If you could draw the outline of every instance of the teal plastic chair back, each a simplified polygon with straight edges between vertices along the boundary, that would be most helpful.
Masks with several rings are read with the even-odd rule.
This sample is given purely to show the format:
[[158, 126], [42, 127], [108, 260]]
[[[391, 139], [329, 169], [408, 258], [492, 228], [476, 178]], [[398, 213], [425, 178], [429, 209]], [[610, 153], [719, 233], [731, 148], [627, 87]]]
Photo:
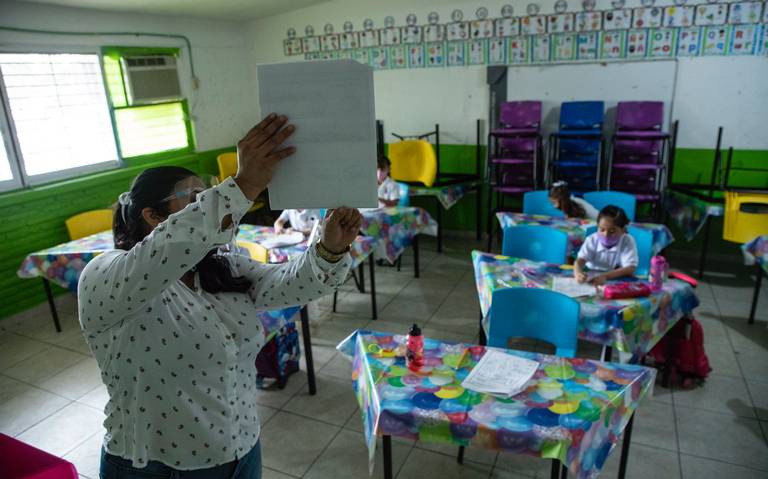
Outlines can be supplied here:
[[406, 207], [410, 205], [410, 190], [409, 185], [404, 183], [399, 182], [397, 183], [399, 190], [399, 199], [398, 206], [402, 207]]
[[535, 191], [527, 192], [523, 194], [523, 213], [531, 215], [545, 215], [553, 217], [564, 218], [565, 216], [563, 212], [552, 205], [549, 200], [549, 194], [548, 190], [539, 190]]
[[[646, 230], [629, 225], [628, 232], [635, 240], [638, 251], [638, 264], [636, 270], [635, 275], [640, 276], [647, 276], [650, 271], [650, 264], [653, 253], [653, 235], [651, 231]], [[586, 229], [586, 237], [597, 232], [597, 226], [591, 226]]]
[[537, 288], [504, 288], [493, 291], [489, 322], [488, 346], [508, 349], [508, 339], [513, 338], [531, 338], [545, 341], [554, 345], [558, 356], [572, 358], [576, 355], [580, 307], [578, 302], [567, 296], [550, 290]]
[[596, 191], [592, 192], [588, 192], [583, 195], [583, 199], [595, 207], [599, 211], [606, 206], [610, 205], [614, 205], [623, 209], [627, 215], [630, 221], [635, 221], [636, 207], [636, 200], [635, 196], [627, 193], [615, 191]]
[[564, 264], [567, 258], [568, 236], [565, 232], [545, 226], [519, 226], [504, 228], [503, 234], [502, 255], [550, 263]]

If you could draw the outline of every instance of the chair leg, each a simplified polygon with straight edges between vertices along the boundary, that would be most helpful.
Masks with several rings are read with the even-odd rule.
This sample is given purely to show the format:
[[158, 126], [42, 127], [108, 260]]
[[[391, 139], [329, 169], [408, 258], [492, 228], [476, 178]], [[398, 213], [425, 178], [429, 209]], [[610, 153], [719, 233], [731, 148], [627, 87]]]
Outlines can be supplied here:
[[334, 313], [337, 312], [337, 303], [338, 291], [334, 291], [333, 298], [332, 310]]
[[754, 320], [756, 309], [758, 303], [759, 295], [761, 288], [762, 279], [763, 275], [763, 271], [761, 265], [756, 262], [756, 274], [757, 276], [753, 296], [748, 324], [754, 324]]
[[401, 270], [402, 258], [402, 254], [400, 257], [399, 255], [396, 261], [396, 269], [399, 273]]
[[457, 463], [459, 464], [463, 464], [464, 460], [465, 447], [463, 446], [459, 446], [457, 457]]

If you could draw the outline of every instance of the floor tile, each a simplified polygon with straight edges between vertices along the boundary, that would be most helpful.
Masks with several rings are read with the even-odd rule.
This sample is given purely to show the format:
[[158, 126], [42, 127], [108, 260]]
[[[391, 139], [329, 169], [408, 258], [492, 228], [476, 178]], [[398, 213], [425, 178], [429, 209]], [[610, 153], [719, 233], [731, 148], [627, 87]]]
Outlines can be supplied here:
[[410, 301], [397, 298], [380, 311], [379, 318], [384, 321], [408, 324], [415, 322], [424, 324], [437, 309], [438, 305], [429, 305], [419, 301]]
[[641, 405], [634, 423], [632, 438], [632, 442], [671, 451], [677, 451], [677, 438], [674, 426], [674, 417], [673, 406], [655, 401], [644, 401]]
[[692, 407], [722, 413], [729, 413], [734, 415], [755, 418], [753, 405], [743, 378], [711, 374], [702, 386], [689, 389], [677, 389], [674, 393], [674, 402], [677, 407]]
[[85, 355], [71, 351], [56, 347], [50, 347], [18, 363], [3, 371], [4, 375], [30, 383], [37, 383], [43, 380], [51, 377], [73, 365], [87, 358]]
[[319, 370], [319, 375], [326, 375], [342, 381], [351, 381], [352, 363], [350, 359], [340, 354], [338, 354], [326, 364], [323, 368]]
[[498, 456], [491, 478], [496, 479], [504, 479], [518, 477], [510, 474], [516, 474], [522, 477], [541, 478], [549, 478], [551, 470], [551, 460], [520, 454], [501, 452]]
[[35, 383], [40, 387], [59, 395], [74, 400], [78, 399], [102, 384], [100, 371], [97, 363], [95, 359], [89, 357], [47, 379]]
[[[375, 459], [375, 467], [373, 476], [368, 475], [369, 466], [368, 461], [369, 456], [363, 435], [347, 430], [342, 430], [334, 439], [325, 451], [315, 463], [304, 477], [306, 479], [364, 478], [370, 477], [375, 478], [383, 478], [382, 451], [381, 439], [378, 442]], [[397, 473], [412, 448], [393, 440], [392, 448], [393, 471]]]
[[[650, 477], [654, 479], [680, 479], [680, 467], [677, 453], [668, 450], [651, 447], [633, 441], [630, 447], [627, 463], [626, 479], [644, 479]], [[608, 458], [599, 477], [613, 478], [618, 476], [621, 452], [620, 445], [617, 445]]]
[[88, 405], [99, 410], [103, 410], [109, 398], [108, 392], [106, 386], [100, 384], [90, 391], [78, 399], [78, 402]]
[[768, 351], [759, 353], [755, 352], [742, 352], [737, 355], [738, 363], [745, 378], [752, 380], [764, 380], [768, 379]]
[[768, 352], [768, 327], [758, 323], [751, 325], [744, 320], [726, 320], [722, 323], [727, 330], [735, 351], [739, 353], [764, 353]]
[[705, 351], [707, 355], [712, 372], [722, 375], [741, 377], [741, 370], [735, 354], [730, 345], [716, 344], [711, 344], [706, 347]]
[[752, 401], [753, 401], [758, 418], [764, 421], [768, 420], [768, 382], [754, 381], [747, 380], [747, 385]]
[[317, 376], [317, 395], [309, 396], [307, 385], [284, 406], [283, 410], [340, 426], [344, 425], [357, 408], [357, 402], [352, 387], [351, 379], [343, 381], [321, 375]]
[[339, 432], [340, 428], [285, 412], [278, 412], [262, 429], [261, 436], [262, 452], [264, 465], [272, 469], [292, 475], [300, 477], [305, 474], [335, 436]]
[[[465, 451], [464, 457], [467, 461], [490, 465], [494, 464], [499, 453], [497, 451], [472, 447], [467, 447]], [[416, 442], [415, 447], [443, 454], [455, 458], [457, 457], [459, 447], [455, 445], [437, 444], [418, 442]]]
[[279, 389], [275, 383], [265, 389], [257, 389], [256, 396], [256, 400], [258, 404], [278, 409], [282, 408], [291, 398], [295, 394], [306, 384], [307, 380], [306, 372], [300, 371], [289, 376], [287, 383], [284, 389]]
[[492, 469], [491, 466], [467, 461], [462, 465], [457, 465], [455, 457], [453, 457], [421, 449], [413, 448], [397, 476], [397, 479], [449, 479], [454, 478], [471, 479], [488, 478]]
[[57, 456], [62, 456], [93, 435], [103, 430], [104, 416], [102, 412], [88, 406], [78, 403], [72, 403], [25, 431], [17, 437], [19, 440]]
[[0, 375], [0, 405], [16, 396], [32, 389], [32, 386], [6, 376]]
[[754, 479], [766, 479], [766, 472], [713, 460], [681, 454], [682, 476], [683, 479]]
[[49, 345], [32, 339], [14, 334], [10, 334], [0, 349], [0, 371], [6, 370], [14, 365], [39, 353], [49, 348]]
[[0, 405], [0, 432], [11, 436], [15, 436], [69, 404], [69, 400], [37, 388], [32, 388]]
[[768, 448], [757, 420], [712, 413], [706, 411], [677, 408], [676, 413], [680, 445], [680, 452], [759, 469], [768, 470]]
[[266, 467], [262, 467], [262, 479], [293, 479], [297, 476], [292, 476], [270, 469]]
[[99, 479], [99, 471], [102, 445], [104, 436], [103, 432], [97, 432], [63, 457], [74, 464], [79, 474], [90, 479]]

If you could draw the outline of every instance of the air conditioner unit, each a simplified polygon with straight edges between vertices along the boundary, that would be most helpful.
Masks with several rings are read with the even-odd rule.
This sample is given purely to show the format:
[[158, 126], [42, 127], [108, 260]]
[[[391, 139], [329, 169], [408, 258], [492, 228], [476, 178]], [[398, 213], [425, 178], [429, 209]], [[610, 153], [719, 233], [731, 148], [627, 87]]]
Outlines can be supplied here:
[[144, 105], [173, 100], [182, 99], [177, 67], [177, 62], [175, 56], [157, 55], [150, 56], [131, 56], [122, 58], [123, 69], [129, 105]]

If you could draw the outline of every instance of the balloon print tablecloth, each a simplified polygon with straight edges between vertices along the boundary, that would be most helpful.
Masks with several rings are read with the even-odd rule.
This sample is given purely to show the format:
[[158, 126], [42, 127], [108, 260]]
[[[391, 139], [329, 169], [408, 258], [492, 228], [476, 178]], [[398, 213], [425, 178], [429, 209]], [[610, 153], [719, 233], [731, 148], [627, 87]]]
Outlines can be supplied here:
[[444, 186], [433, 187], [419, 186], [409, 186], [409, 196], [433, 196], [437, 198], [445, 210], [448, 210], [464, 197], [468, 191], [477, 185], [474, 181], [469, 183], [462, 183]]
[[[671, 280], [665, 283], [662, 290], [647, 297], [618, 300], [611, 300], [594, 297], [577, 298], [580, 304], [580, 316], [579, 337], [589, 341], [614, 347], [625, 353], [631, 353], [635, 359], [648, 352], [681, 317], [698, 306], [699, 302], [692, 287], [686, 282]], [[554, 276], [573, 276], [572, 267], [565, 265], [555, 265], [473, 251], [472, 256], [484, 327], [487, 333], [488, 313], [490, 309], [493, 290], [512, 287], [537, 287], [550, 289]]]
[[669, 191], [665, 196], [664, 201], [664, 205], [665, 211], [678, 227], [682, 229], [686, 241], [690, 241], [695, 237], [705, 224], [709, 216], [718, 217], [724, 215], [724, 208], [722, 204], [710, 203], [696, 197], [673, 191]]
[[[518, 226], [548, 226], [564, 232], [568, 235], [569, 250], [574, 258], [583, 243], [586, 236], [586, 231], [589, 227], [596, 226], [596, 222], [585, 219], [571, 219], [559, 218], [543, 215], [527, 215], [522, 213], [498, 212], [497, 218], [502, 228]], [[652, 247], [653, 254], [657, 254], [674, 241], [672, 233], [665, 225], [652, 223], [631, 223], [631, 226], [651, 232], [653, 240]]]
[[361, 229], [362, 234], [379, 240], [376, 249], [377, 258], [387, 258], [390, 262], [394, 263], [407, 247], [411, 245], [414, 237], [420, 234], [425, 234], [433, 236], [437, 236], [437, 223], [424, 209], [416, 207], [396, 207], [392, 208], [386, 208], [362, 210], [363, 222]]
[[653, 389], [655, 370], [641, 366], [609, 363], [583, 359], [567, 359], [554, 356], [510, 350], [498, 350], [540, 362], [538, 369], [523, 391], [509, 400], [465, 389], [460, 385], [488, 348], [471, 344], [449, 343], [424, 338], [425, 366], [417, 375], [405, 368], [404, 354], [405, 336], [358, 330], [338, 346], [339, 350], [353, 360], [353, 386], [363, 418], [364, 430], [371, 461], [374, 456], [377, 435], [391, 435], [425, 442], [469, 446], [561, 460], [577, 478], [593, 478], [598, 475], [641, 399]]
[[[370, 256], [377, 242], [376, 238], [364, 236], [358, 236], [350, 247], [350, 255], [353, 261], [353, 267], [359, 266]], [[237, 237], [238, 240], [250, 241], [259, 244], [275, 236], [274, 227], [251, 225], [240, 225]], [[305, 241], [295, 245], [284, 246], [268, 249], [268, 258], [270, 263], [284, 263], [304, 253], [308, 247], [308, 243]]]
[[741, 246], [744, 253], [747, 264], [753, 264], [756, 262], [761, 265], [762, 269], [768, 274], [768, 235], [760, 236]]

